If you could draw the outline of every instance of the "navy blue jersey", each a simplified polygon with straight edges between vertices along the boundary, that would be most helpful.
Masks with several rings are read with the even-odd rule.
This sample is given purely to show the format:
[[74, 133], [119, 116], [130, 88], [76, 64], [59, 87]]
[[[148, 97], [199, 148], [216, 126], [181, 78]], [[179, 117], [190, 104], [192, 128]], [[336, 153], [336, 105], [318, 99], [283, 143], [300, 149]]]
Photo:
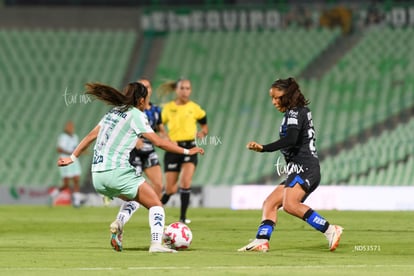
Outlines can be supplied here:
[[[150, 102], [150, 109], [145, 109], [144, 112], [146, 114], [149, 123], [154, 132], [158, 131], [158, 125], [162, 124], [161, 117], [161, 108], [158, 106], [154, 105]], [[151, 142], [147, 139], [142, 137], [143, 139], [144, 144], [143, 145], [140, 149], [141, 152], [150, 152], [154, 151], [154, 148]]]
[[153, 105], [151, 102], [150, 105], [150, 109], [145, 109], [144, 111], [147, 116], [150, 125], [154, 131], [157, 131], [158, 129], [158, 125], [160, 125], [162, 123], [161, 118], [161, 109], [159, 106]]
[[308, 107], [298, 107], [289, 110], [285, 112], [279, 132], [281, 138], [285, 136], [288, 128], [295, 128], [299, 130], [298, 140], [297, 138], [296, 144], [290, 147], [282, 149], [281, 151], [284, 156], [287, 164], [291, 162], [298, 163], [302, 163], [314, 162], [319, 163], [318, 158], [315, 142], [316, 140], [315, 136], [315, 132], [313, 124], [311, 112]]

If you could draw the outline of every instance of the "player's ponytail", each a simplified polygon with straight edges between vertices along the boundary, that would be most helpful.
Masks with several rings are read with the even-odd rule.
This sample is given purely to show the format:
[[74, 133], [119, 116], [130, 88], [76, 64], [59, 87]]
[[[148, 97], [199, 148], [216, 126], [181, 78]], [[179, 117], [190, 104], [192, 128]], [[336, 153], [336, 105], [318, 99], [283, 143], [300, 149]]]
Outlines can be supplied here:
[[167, 81], [163, 83], [157, 88], [157, 92], [160, 97], [166, 96], [167, 95], [175, 91], [177, 88], [180, 82], [185, 81], [189, 81], [189, 80], [185, 78], [181, 78], [176, 81]]
[[86, 91], [85, 93], [93, 96], [100, 100], [101, 100], [110, 105], [121, 107], [120, 111], [126, 111], [131, 107], [135, 107], [138, 105], [140, 98], [146, 98], [148, 94], [146, 87], [140, 83], [132, 82], [127, 85], [123, 90], [123, 93], [114, 88], [110, 86], [104, 84], [96, 83], [88, 83], [85, 85]]
[[176, 87], [177, 87], [178, 81], [167, 81], [163, 83], [157, 88], [157, 92], [160, 97], [166, 96], [167, 95], [175, 91]]

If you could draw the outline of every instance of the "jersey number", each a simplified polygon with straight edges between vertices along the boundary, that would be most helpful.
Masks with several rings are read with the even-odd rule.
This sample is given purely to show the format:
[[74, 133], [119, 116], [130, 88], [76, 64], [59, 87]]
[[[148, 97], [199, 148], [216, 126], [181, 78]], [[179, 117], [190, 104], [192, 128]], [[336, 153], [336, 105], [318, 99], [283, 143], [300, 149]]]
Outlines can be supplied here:
[[316, 152], [315, 131], [313, 128], [309, 128], [308, 131], [308, 135], [310, 140], [309, 143], [309, 147], [312, 154], [312, 155], [316, 156]]

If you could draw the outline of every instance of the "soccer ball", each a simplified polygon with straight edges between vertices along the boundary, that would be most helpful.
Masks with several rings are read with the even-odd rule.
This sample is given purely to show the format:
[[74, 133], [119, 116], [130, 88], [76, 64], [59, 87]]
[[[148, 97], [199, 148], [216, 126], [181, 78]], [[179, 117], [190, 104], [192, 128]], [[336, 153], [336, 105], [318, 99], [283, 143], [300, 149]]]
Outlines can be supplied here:
[[192, 241], [192, 232], [190, 228], [185, 224], [180, 222], [175, 222], [169, 225], [168, 225], [164, 232], [163, 237], [164, 244], [171, 248], [178, 250], [190, 248], [189, 247]]

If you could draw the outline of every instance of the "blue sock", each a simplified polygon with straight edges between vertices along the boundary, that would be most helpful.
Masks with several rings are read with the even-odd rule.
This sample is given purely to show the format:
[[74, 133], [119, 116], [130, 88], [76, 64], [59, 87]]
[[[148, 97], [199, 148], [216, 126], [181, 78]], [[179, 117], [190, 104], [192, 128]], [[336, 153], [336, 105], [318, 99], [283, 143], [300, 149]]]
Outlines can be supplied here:
[[328, 228], [329, 226], [329, 222], [327, 221], [321, 216], [316, 212], [311, 209], [309, 209], [305, 214], [303, 218], [307, 223], [317, 230], [324, 233]]
[[275, 223], [273, 221], [269, 220], [264, 220], [259, 227], [257, 232], [256, 237], [258, 239], [265, 239], [270, 240], [271, 235], [273, 231]]

